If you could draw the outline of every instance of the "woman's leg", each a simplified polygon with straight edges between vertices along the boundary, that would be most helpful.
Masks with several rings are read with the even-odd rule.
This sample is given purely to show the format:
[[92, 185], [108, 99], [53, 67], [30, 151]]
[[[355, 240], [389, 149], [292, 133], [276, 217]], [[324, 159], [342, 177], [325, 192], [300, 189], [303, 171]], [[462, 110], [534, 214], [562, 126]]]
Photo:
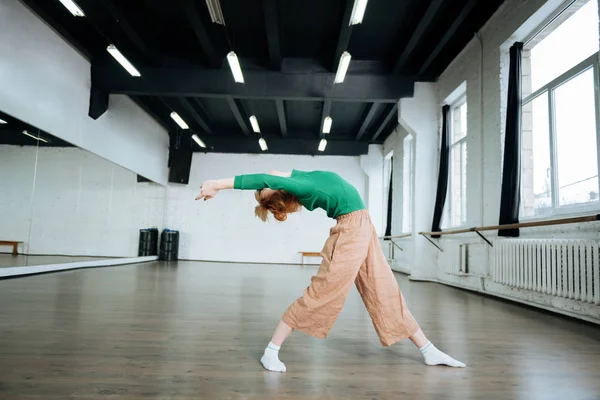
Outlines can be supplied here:
[[293, 331], [293, 329], [284, 322], [280, 321], [275, 331], [271, 340], [271, 344], [272, 343], [280, 347], [283, 343], [290, 335]]
[[297, 299], [283, 314], [282, 319], [273, 336], [272, 341], [266, 349], [262, 361], [266, 369], [279, 372], [285, 371], [285, 365], [279, 361], [278, 352], [280, 346], [293, 330], [299, 330], [314, 337], [325, 339], [343, 307], [348, 293], [365, 258], [369, 246], [370, 228], [368, 224], [368, 215], [366, 211], [349, 214], [338, 221], [338, 225], [332, 229], [331, 234], [322, 251], [323, 259], [318, 272], [311, 280], [311, 284], [304, 290], [303, 296]]
[[390, 346], [398, 341], [409, 338], [421, 352], [427, 365], [447, 365], [455, 367], [464, 367], [464, 364], [439, 351], [426, 337], [407, 307], [394, 275], [382, 251], [375, 229], [373, 227], [367, 258], [357, 276], [356, 285], [371, 316], [373, 323], [383, 345]]
[[273, 335], [270, 343], [266, 348], [262, 357], [261, 362], [266, 369], [275, 372], [286, 372], [286, 365], [279, 360], [279, 350], [284, 341], [289, 337], [293, 330], [292, 328], [283, 321], [280, 321]]

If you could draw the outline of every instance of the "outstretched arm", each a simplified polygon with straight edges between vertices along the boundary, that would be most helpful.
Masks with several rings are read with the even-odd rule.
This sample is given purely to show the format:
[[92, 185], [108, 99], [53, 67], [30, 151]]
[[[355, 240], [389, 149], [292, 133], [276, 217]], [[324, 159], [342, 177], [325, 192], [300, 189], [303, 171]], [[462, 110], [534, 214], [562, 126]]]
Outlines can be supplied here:
[[196, 200], [204, 199], [205, 201], [214, 197], [219, 190], [230, 189], [234, 189], [234, 178], [226, 178], [228, 179], [213, 180], [209, 180], [204, 182], [201, 186], [201, 191], [200, 195], [196, 197]]
[[311, 192], [312, 188], [289, 179], [293, 173], [289, 172], [281, 172], [272, 170], [269, 174], [260, 174], [242, 175], [226, 179], [205, 181], [201, 187], [201, 194], [195, 198], [198, 200], [202, 199], [206, 200], [211, 199], [216, 195], [219, 190], [228, 189], [259, 190], [268, 187], [277, 190], [285, 190], [296, 196], [302, 195], [307, 192]]

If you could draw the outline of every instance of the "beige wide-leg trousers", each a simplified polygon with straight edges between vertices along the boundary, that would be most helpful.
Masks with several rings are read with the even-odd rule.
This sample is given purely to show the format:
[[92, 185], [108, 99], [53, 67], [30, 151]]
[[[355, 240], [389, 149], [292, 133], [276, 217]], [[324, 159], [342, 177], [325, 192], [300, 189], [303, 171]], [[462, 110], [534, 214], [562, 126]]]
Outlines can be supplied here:
[[285, 323], [294, 329], [299, 330], [318, 338], [326, 338], [341, 311], [352, 284], [355, 283], [371, 318], [382, 345], [389, 346], [414, 334], [420, 328], [406, 305], [395, 278], [382, 251], [381, 246], [367, 210], [361, 210], [338, 217], [336, 226], [331, 229], [330, 235], [322, 251], [323, 260], [317, 274], [312, 277], [310, 285], [298, 299], [287, 309], [282, 318]]

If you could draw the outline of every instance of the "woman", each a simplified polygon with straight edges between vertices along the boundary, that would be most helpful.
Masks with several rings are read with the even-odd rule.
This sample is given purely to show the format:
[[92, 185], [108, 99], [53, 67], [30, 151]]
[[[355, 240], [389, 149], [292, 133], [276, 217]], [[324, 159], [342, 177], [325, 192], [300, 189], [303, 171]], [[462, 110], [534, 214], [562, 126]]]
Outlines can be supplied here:
[[285, 221], [288, 214], [300, 210], [302, 206], [311, 211], [318, 208], [324, 209], [329, 217], [338, 220], [322, 250], [322, 264], [303, 295], [287, 309], [261, 359], [263, 366], [269, 371], [286, 372], [286, 367], [279, 359], [278, 354], [280, 347], [293, 330], [299, 330], [318, 338], [326, 338], [342, 308], [351, 286], [354, 282], [369, 313], [382, 345], [389, 346], [407, 337], [420, 349], [426, 365], [446, 365], [454, 367], [465, 367], [465, 365], [440, 351], [427, 339], [408, 309], [392, 272], [383, 253], [375, 230], [358, 191], [350, 184], [335, 173], [323, 171], [306, 172], [295, 170], [289, 173], [273, 171], [269, 174], [259, 174], [243, 175], [228, 179], [205, 181], [201, 187], [201, 194], [195, 199], [212, 199], [220, 189], [256, 190], [258, 204], [254, 213], [265, 222], [270, 211], [277, 221]]

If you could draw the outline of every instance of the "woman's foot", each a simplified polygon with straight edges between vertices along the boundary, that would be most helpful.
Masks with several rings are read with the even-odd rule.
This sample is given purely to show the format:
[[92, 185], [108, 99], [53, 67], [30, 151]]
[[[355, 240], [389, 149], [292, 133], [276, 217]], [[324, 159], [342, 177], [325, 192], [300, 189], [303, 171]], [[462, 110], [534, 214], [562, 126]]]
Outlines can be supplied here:
[[454, 359], [448, 355], [442, 352], [438, 349], [430, 342], [428, 344], [419, 349], [423, 355], [425, 364], [430, 366], [437, 365], [445, 365], [453, 367], [463, 368], [467, 366], [463, 363]]
[[269, 343], [269, 345], [267, 346], [261, 359], [261, 363], [263, 364], [264, 368], [270, 371], [277, 372], [286, 372], [286, 365], [279, 360], [278, 354], [280, 347], [273, 344], [274, 343]]

